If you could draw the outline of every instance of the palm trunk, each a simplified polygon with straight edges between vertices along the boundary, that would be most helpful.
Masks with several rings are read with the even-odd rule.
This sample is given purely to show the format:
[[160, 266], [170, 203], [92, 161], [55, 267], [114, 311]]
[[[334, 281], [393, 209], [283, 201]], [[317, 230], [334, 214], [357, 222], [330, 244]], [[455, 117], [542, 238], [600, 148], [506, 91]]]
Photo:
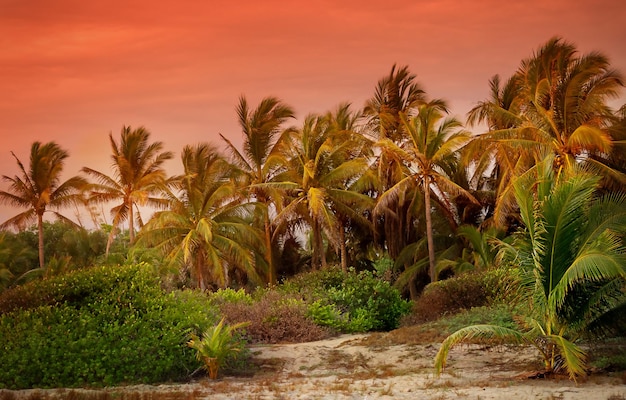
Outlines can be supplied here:
[[265, 257], [268, 264], [268, 284], [273, 286], [276, 282], [276, 272], [273, 258], [272, 239], [271, 227], [270, 224], [269, 217], [266, 213], [264, 219], [265, 231], [266, 253]]
[[346, 275], [348, 271], [347, 249], [346, 243], [345, 240], [345, 229], [341, 223], [340, 230], [340, 253], [342, 270]]
[[321, 230], [320, 226], [318, 221], [314, 219], [312, 224], [313, 236], [313, 243], [312, 266], [313, 270], [324, 269], [326, 266], [326, 262], [325, 255], [323, 249], [323, 244]]
[[130, 201], [129, 208], [129, 240], [130, 244], [133, 244], [134, 242], [135, 237], [134, 232], [134, 218], [133, 207], [133, 203], [134, 202]]
[[429, 273], [431, 282], [436, 282], [437, 278], [435, 262], [435, 256], [433, 236], [432, 228], [431, 209], [430, 184], [430, 178], [427, 174], [424, 177], [425, 209], [426, 230], [427, 238], [427, 243], [429, 259]]
[[37, 218], [38, 216], [38, 244], [39, 266], [42, 271], [43, 270], [45, 265], [44, 260], [44, 245], [43, 218], [43, 214], [38, 213]]
[[205, 258], [201, 252], [197, 252], [195, 259], [195, 270], [196, 277], [198, 284], [198, 286], [203, 293], [206, 289], [205, 279], [204, 279], [206, 267]]
[[108, 238], [105, 251], [105, 257], [108, 257], [110, 250], [115, 234], [116, 227], [114, 224], [111, 229], [111, 231], [108, 237]]

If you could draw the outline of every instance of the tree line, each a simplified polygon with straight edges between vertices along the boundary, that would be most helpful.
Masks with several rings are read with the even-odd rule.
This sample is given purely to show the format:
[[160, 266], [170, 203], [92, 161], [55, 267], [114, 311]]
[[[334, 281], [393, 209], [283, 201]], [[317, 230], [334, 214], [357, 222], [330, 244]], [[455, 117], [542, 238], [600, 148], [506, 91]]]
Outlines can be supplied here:
[[[104, 253], [108, 256], [124, 223], [129, 224], [126, 239], [135, 251], [153, 252], [163, 266], [170, 266], [200, 289], [247, 285], [273, 285], [280, 279], [305, 269], [322, 269], [333, 263], [346, 271], [350, 267], [365, 268], [384, 255], [395, 262], [396, 279], [413, 298], [426, 284], [468, 268], [483, 268], [494, 262], [495, 250], [488, 245], [493, 238], [513, 237], [521, 228], [530, 229], [533, 201], [541, 201], [547, 165], [557, 182], [584, 174], [594, 174], [592, 189], [596, 195], [623, 193], [626, 186], [626, 104], [615, 111], [609, 105], [624, 84], [620, 73], [612, 69], [606, 56], [596, 52], [581, 55], [573, 44], [554, 37], [521, 62], [518, 69], [506, 80], [496, 75], [489, 81], [490, 95], [471, 109], [465, 122], [453, 117], [446, 100], [429, 97], [408, 67], [395, 65], [376, 84], [373, 95], [360, 110], [345, 102], [323, 114], [308, 114], [299, 126], [291, 126], [296, 111], [279, 97], [265, 97], [255, 107], [242, 95], [236, 110], [243, 137], [242, 149], [237, 148], [227, 137], [221, 136], [226, 151], [209, 142], [185, 146], [180, 156], [184, 173], [169, 177], [163, 164], [176, 156], [151, 138], [147, 128], [124, 126], [118, 138], [110, 133], [112, 174], [84, 167], [79, 175], [62, 181], [63, 164], [70, 154], [56, 143], [33, 143], [27, 166], [13, 154], [19, 169], [18, 175], [2, 177], [9, 187], [0, 193], [0, 202], [25, 210], [1, 224], [0, 228], [24, 230], [36, 223], [39, 271], [46, 270], [43, 214], [49, 213], [70, 224], [76, 224], [60, 212], [70, 206], [113, 206]], [[0, 265], [0, 278], [7, 282], [11, 271], [6, 262]], [[156, 210], [146, 222], [140, 212], [144, 206]], [[474, 135], [467, 128], [486, 125], [487, 131]]]

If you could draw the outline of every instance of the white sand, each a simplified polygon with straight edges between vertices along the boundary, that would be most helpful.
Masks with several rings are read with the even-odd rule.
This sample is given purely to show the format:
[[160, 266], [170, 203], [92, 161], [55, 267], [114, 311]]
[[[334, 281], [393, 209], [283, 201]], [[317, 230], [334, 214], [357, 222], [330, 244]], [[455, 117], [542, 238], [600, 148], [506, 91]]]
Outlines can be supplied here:
[[[527, 379], [539, 368], [537, 352], [530, 348], [502, 348], [490, 349], [474, 345], [455, 348], [451, 351], [446, 371], [439, 377], [434, 376], [433, 360], [439, 345], [409, 345], [365, 346], [360, 343], [368, 335], [345, 335], [340, 337], [322, 341], [298, 344], [256, 346], [252, 348], [253, 360], [261, 369], [252, 377], [227, 377], [212, 381], [204, 379], [188, 384], [149, 386], [138, 386], [104, 389], [110, 392], [161, 392], [162, 398], [209, 399], [369, 399], [535, 399], [626, 400], [626, 376], [592, 375], [583, 382], [573, 382], [567, 379]], [[67, 396], [68, 390], [38, 391], [48, 398]], [[11, 392], [21, 398], [28, 398], [32, 391]]]

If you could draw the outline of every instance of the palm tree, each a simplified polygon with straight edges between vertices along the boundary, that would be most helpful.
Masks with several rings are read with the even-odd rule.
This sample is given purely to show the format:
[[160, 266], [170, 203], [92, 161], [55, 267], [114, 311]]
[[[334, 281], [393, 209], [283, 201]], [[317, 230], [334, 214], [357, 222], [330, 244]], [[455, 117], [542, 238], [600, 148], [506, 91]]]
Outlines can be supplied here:
[[242, 171], [246, 178], [246, 185], [249, 185], [250, 195], [252, 199], [263, 206], [262, 215], [265, 238], [265, 260], [268, 266], [267, 283], [274, 284], [276, 280], [276, 267], [273, 254], [275, 245], [272, 241], [273, 232], [270, 217], [270, 209], [271, 203], [280, 206], [281, 191], [269, 191], [259, 185], [271, 181], [276, 175], [279, 167], [276, 163], [277, 137], [280, 133], [282, 124], [287, 120], [294, 117], [294, 110], [275, 97], [265, 97], [259, 104], [255, 110], [250, 110], [246, 98], [242, 96], [239, 101], [237, 112], [240, 127], [244, 135], [243, 152], [239, 151], [228, 139], [220, 135], [226, 143], [234, 164]]
[[[414, 115], [417, 111], [418, 106], [426, 102], [426, 94], [416, 80], [416, 76], [410, 72], [407, 66], [398, 68], [394, 65], [389, 74], [378, 81], [373, 97], [367, 101], [363, 111], [367, 119], [369, 131], [373, 139], [379, 143], [372, 167], [377, 178], [377, 188], [372, 192], [373, 197], [378, 197], [391, 188], [404, 177], [404, 167], [402, 158], [392, 150], [400, 147], [407, 141], [400, 115], [402, 113], [409, 116]], [[375, 238], [392, 259], [397, 259], [403, 249], [409, 244], [417, 240], [413, 228], [413, 212], [409, 208], [411, 201], [399, 201], [383, 210], [379, 209], [374, 222]], [[413, 285], [411, 285], [412, 296], [416, 296]]]
[[410, 115], [418, 106], [426, 101], [425, 92], [415, 80], [416, 76], [410, 73], [407, 65], [399, 68], [394, 64], [388, 76], [379, 80], [376, 87], [374, 96], [366, 102], [364, 113], [368, 118], [368, 123], [378, 139], [381, 140], [385, 138], [395, 142], [403, 141], [404, 135], [402, 129], [399, 114], [404, 113]]
[[324, 233], [331, 245], [341, 252], [345, 269], [346, 250], [340, 246], [345, 245], [345, 226], [343, 222], [347, 218], [367, 225], [362, 213], [371, 201], [370, 197], [350, 189], [366, 172], [368, 167], [366, 159], [362, 157], [367, 148], [365, 138], [354, 131], [341, 129], [349, 125], [344, 124], [350, 113], [348, 104], [338, 106], [337, 112], [324, 115], [311, 115], [307, 116], [301, 129], [286, 133], [281, 139], [281, 144], [290, 169], [280, 176], [277, 183], [268, 183], [264, 186], [284, 188], [292, 198], [276, 217], [275, 224], [279, 227], [288, 224], [307, 224], [311, 228], [313, 253], [312, 264], [313, 268], [326, 268], [326, 259], [323, 240]]
[[163, 167], [164, 162], [174, 157], [172, 152], [162, 152], [163, 146], [162, 142], [150, 143], [150, 132], [142, 126], [134, 130], [129, 126], [124, 126], [121, 131], [120, 144], [116, 142], [111, 132], [109, 136], [112, 152], [112, 167], [114, 171], [113, 177], [85, 166], [82, 171], [95, 179], [97, 183], [92, 185], [89, 201], [99, 203], [120, 202], [111, 209], [112, 219], [112, 229], [109, 235], [105, 252], [107, 256], [112, 243], [120, 224], [127, 220], [129, 224], [129, 239], [132, 244], [135, 238], [135, 209], [137, 209], [137, 221], [141, 227], [142, 223], [137, 206], [149, 206], [162, 207], [168, 204], [164, 199], [157, 196], [166, 180], [166, 173]]
[[450, 335], [442, 344], [435, 361], [438, 371], [443, 368], [450, 348], [460, 342], [476, 339], [504, 338], [516, 343], [528, 343], [538, 348], [543, 357], [546, 370], [551, 373], [563, 367], [573, 379], [585, 374], [586, 354], [575, 342], [595, 328], [601, 326], [605, 316], [619, 308], [623, 309], [626, 299], [623, 289], [626, 283], [626, 253], [620, 233], [626, 229], [626, 198], [623, 194], [596, 198], [595, 194], [600, 177], [578, 172], [568, 177], [557, 178], [552, 170], [553, 158], [549, 158], [538, 166], [539, 175], [534, 185], [526, 179], [516, 179], [515, 193], [524, 227], [517, 235], [512, 245], [505, 245], [505, 259], [513, 265], [519, 265], [526, 282], [522, 287], [529, 304], [522, 329], [513, 329], [490, 325], [469, 326]]
[[467, 123], [472, 126], [482, 123], [488, 125], [488, 132], [474, 137], [463, 152], [463, 163], [471, 166], [474, 171], [471, 184], [478, 186], [481, 182], [484, 189], [494, 191], [492, 204], [481, 203], [488, 208], [488, 214], [485, 219], [487, 223], [501, 229], [506, 230], [512, 219], [517, 217], [518, 212], [515, 201], [513, 188], [511, 184], [513, 178], [522, 174], [535, 164], [535, 159], [533, 153], [527, 150], [511, 144], [512, 139], [516, 143], [522, 139], [521, 132], [516, 128], [523, 124], [520, 95], [521, 85], [519, 75], [514, 75], [502, 85], [499, 75], [495, 75], [489, 82], [490, 88], [490, 98], [479, 103], [467, 113]]
[[[45, 143], [36, 142], [31, 145], [30, 160], [30, 167], [27, 172], [23, 164], [15, 154], [11, 153], [17, 162], [21, 175], [12, 177], [3, 175], [3, 180], [9, 182], [9, 191], [0, 191], [0, 202], [6, 204], [28, 209], [9, 219], [0, 225], [2, 229], [11, 226], [23, 229], [33, 221], [37, 221], [38, 233], [39, 265], [41, 270], [44, 270], [44, 252], [43, 219], [44, 214], [52, 208], [57, 209], [81, 203], [82, 197], [82, 191], [87, 183], [83, 177], [75, 176], [61, 182], [61, 176], [65, 160], [69, 157], [68, 153], [53, 142]], [[65, 217], [57, 211], [52, 211], [53, 215], [58, 219], [74, 224], [71, 220]]]
[[[559, 171], [564, 168], [570, 168], [581, 159], [589, 160], [588, 155], [611, 153], [612, 141], [605, 126], [613, 115], [606, 101], [618, 96], [618, 91], [623, 85], [622, 76], [616, 71], [611, 69], [608, 59], [600, 53], [593, 52], [579, 56], [574, 45], [557, 38], [552, 38], [531, 58], [523, 61], [518, 72], [522, 83], [521, 90], [525, 119], [528, 123], [526, 127], [530, 129], [540, 150], [548, 151], [555, 155], [555, 168]], [[601, 173], [607, 171], [608, 166], [595, 162], [588, 163]]]
[[[429, 275], [432, 283], [437, 280], [432, 221], [432, 208], [431, 201], [434, 196], [445, 207], [441, 209], [451, 211], [450, 196], [462, 195], [477, 203], [472, 195], [453, 181], [451, 175], [455, 168], [459, 168], [459, 150], [470, 141], [470, 135], [461, 129], [461, 124], [458, 120], [449, 117], [444, 119], [444, 115], [447, 111], [446, 103], [441, 100], [433, 100], [423, 105], [419, 106], [417, 115], [408, 118], [405, 114], [400, 114], [403, 127], [409, 139], [403, 146], [398, 146], [388, 141], [380, 141], [378, 145], [397, 155], [403, 162], [405, 166], [404, 176], [393, 186], [381, 195], [375, 209], [375, 213], [382, 212], [407, 194], [417, 195], [416, 188], [420, 188], [423, 194], [425, 215], [427, 243], [429, 258]], [[418, 201], [414, 196], [412, 202]]]
[[593, 155], [590, 157], [599, 162], [607, 165], [611, 171], [616, 171], [616, 174], [604, 174], [603, 179], [602, 186], [607, 189], [612, 190], [620, 190], [626, 193], [626, 181], [621, 177], [626, 176], [626, 103], [616, 111], [608, 127], [608, 131], [613, 141], [613, 148], [611, 153], [606, 155]]
[[142, 230], [137, 244], [148, 247], [155, 247], [163, 251], [169, 261], [178, 266], [191, 266], [192, 274], [201, 289], [206, 289], [211, 282], [226, 288], [229, 284], [229, 275], [232, 269], [239, 269], [251, 280], [256, 283], [261, 282], [256, 270], [254, 249], [262, 249], [263, 243], [260, 231], [250, 224], [255, 205], [250, 203], [242, 203], [241, 193], [232, 178], [233, 168], [218, 152], [212, 145], [202, 143], [195, 146], [187, 146], [183, 149], [182, 160], [185, 174], [173, 180], [173, 184], [179, 195], [170, 192], [169, 197], [170, 204], [169, 209], [155, 213]]
[[502, 225], [506, 215], [512, 213], [513, 193], [510, 177], [522, 175], [549, 154], [555, 155], [555, 169], [560, 172], [570, 170], [574, 165], [582, 163], [600, 174], [622, 182], [626, 182], [626, 174], [613, 168], [606, 158], [611, 154], [614, 143], [608, 129], [613, 114], [607, 103], [611, 98], [615, 98], [623, 84], [622, 76], [610, 67], [608, 59], [597, 51], [579, 56], [574, 45], [556, 37], [551, 39], [531, 57], [522, 61], [518, 70], [500, 92], [498, 80], [492, 80], [492, 99], [478, 104], [469, 114], [469, 122], [482, 121], [489, 123], [490, 131], [481, 142], [490, 141], [496, 144], [482, 154], [496, 155], [497, 172], [503, 175], [499, 180], [498, 204], [495, 215], [497, 224]]

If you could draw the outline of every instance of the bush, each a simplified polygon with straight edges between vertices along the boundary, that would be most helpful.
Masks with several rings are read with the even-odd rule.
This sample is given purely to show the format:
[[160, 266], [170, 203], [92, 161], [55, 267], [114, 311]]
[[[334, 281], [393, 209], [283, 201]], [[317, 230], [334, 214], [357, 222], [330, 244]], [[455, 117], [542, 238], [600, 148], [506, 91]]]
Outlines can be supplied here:
[[307, 317], [307, 306], [302, 300], [276, 291], [271, 290], [262, 293], [258, 301], [251, 304], [243, 301], [225, 302], [220, 305], [220, 309], [228, 324], [247, 322], [245, 337], [252, 343], [298, 343], [319, 340], [329, 337], [333, 332], [315, 324], [312, 319]]
[[[191, 292], [175, 292], [167, 294], [161, 290], [158, 279], [146, 265], [128, 267], [96, 268], [84, 270], [57, 278], [25, 285], [38, 293], [18, 306], [18, 301], [8, 301], [3, 304], [12, 311], [0, 315], [0, 366], [0, 388], [18, 389], [36, 387], [66, 387], [111, 385], [123, 383], [150, 383], [184, 379], [199, 366], [192, 351], [185, 344], [191, 331], [202, 331], [216, 322], [218, 318], [203, 295]], [[5, 299], [15, 299], [15, 291]]]
[[386, 281], [378, 277], [374, 272], [366, 271], [356, 272], [351, 270], [347, 275], [337, 269], [329, 269], [305, 274], [284, 285], [284, 290], [301, 294], [309, 305], [307, 314], [317, 323], [344, 332], [388, 331], [398, 327], [402, 316], [410, 312], [410, 303], [402, 299], [398, 290], [394, 288]]
[[227, 303], [238, 303], [251, 305], [254, 301], [251, 295], [247, 293], [244, 289], [235, 290], [230, 288], [223, 289], [219, 289], [216, 291], [209, 294], [210, 301], [217, 305], [221, 305]]
[[451, 278], [433, 283], [427, 286], [421, 296], [415, 301], [411, 315], [403, 319], [403, 325], [407, 325], [435, 320], [443, 316], [452, 314], [475, 307], [489, 306], [494, 304], [503, 303], [514, 305], [518, 303], [519, 274], [517, 270], [500, 268], [485, 271], [465, 273]]

